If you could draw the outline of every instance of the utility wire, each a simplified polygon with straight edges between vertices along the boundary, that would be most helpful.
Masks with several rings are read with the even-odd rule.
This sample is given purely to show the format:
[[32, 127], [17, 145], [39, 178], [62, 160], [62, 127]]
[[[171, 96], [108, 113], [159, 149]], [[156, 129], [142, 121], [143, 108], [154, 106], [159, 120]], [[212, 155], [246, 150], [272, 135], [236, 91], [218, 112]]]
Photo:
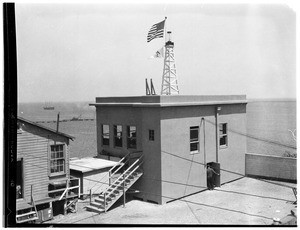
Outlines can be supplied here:
[[[297, 149], [297, 147], [290, 145], [284, 144], [276, 141], [263, 138], [259, 137], [257, 137], [253, 135], [242, 133], [238, 131], [228, 128], [227, 130], [230, 132], [235, 133], [239, 135], [240, 135], [253, 139], [257, 140], [271, 144], [278, 145], [284, 147], [293, 149]], [[204, 120], [211, 124], [215, 126], [216, 124], [216, 123], [207, 119]]]
[[[165, 151], [163, 151], [161, 152], [186, 161], [196, 163], [194, 164], [204, 165], [204, 166], [206, 165], [202, 163], [197, 161], [193, 161], [189, 159], [173, 154]], [[263, 179], [257, 178], [248, 177], [255, 180], [265, 181], [264, 182], [277, 185], [282, 187], [293, 188], [291, 189], [296, 188], [291, 186], [285, 185], [284, 185], [273, 182], [268, 181]], [[246, 176], [240, 173], [235, 172], [221, 168], [220, 167], [220, 171], [224, 171], [233, 174], [243, 177], [245, 177]], [[26, 154], [26, 155], [30, 155], [31, 157], [36, 158], [48, 159], [47, 157], [43, 157], [33, 156], [27, 153]], [[44, 168], [48, 170], [48, 168], [40, 166], [34, 165], [40, 168]], [[93, 168], [86, 166], [88, 168], [93, 169], [95, 168]], [[79, 164], [78, 166], [80, 166]]]

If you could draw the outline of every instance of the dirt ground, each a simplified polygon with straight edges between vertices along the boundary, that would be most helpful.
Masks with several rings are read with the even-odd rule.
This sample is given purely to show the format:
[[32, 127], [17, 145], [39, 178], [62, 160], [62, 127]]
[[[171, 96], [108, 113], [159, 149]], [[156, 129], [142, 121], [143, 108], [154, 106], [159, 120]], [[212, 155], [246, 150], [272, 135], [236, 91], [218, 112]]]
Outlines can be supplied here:
[[291, 188], [283, 187], [286, 185], [296, 187], [296, 185], [287, 183], [273, 182], [284, 185], [282, 186], [246, 177], [224, 185], [211, 191], [207, 190], [191, 196], [162, 205], [153, 204], [137, 200], [129, 200], [123, 208], [122, 201], [117, 202], [112, 209], [105, 213], [98, 214], [93, 212], [89, 212], [84, 209], [84, 205], [88, 205], [89, 200], [78, 201], [78, 213], [71, 213], [65, 216], [61, 215], [55, 217], [53, 220], [46, 222], [46, 224], [100, 224], [119, 224], [123, 225], [130, 224], [165, 225], [163, 224], [186, 225], [269, 225], [273, 223], [273, 218], [282, 218], [289, 214], [297, 206], [292, 203], [296, 200]]

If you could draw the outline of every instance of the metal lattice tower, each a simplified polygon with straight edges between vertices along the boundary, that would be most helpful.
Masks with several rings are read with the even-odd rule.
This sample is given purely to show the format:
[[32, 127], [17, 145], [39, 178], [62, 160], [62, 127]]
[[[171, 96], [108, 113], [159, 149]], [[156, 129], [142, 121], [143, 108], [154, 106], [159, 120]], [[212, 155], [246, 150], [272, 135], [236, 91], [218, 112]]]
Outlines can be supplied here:
[[169, 36], [169, 40], [166, 42], [165, 47], [164, 67], [163, 72], [162, 80], [161, 95], [170, 95], [179, 94], [179, 90], [177, 81], [176, 70], [174, 54], [174, 42], [171, 41], [171, 33], [172, 32], [168, 31]]

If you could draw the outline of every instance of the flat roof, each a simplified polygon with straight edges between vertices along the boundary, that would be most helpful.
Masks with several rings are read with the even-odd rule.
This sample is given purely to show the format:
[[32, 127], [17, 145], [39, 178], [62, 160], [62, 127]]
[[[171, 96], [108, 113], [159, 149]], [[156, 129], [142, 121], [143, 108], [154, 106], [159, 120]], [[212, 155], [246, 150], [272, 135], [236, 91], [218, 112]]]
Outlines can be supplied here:
[[105, 168], [112, 167], [118, 164], [118, 162], [102, 159], [98, 158], [88, 157], [89, 158], [85, 158], [70, 160], [70, 169], [82, 172], [83, 173], [101, 169]]
[[152, 95], [150, 96], [123, 97], [97, 97], [95, 103], [89, 104], [92, 106], [121, 106], [142, 107], [161, 107], [184, 106], [209, 105], [239, 104], [247, 104], [246, 95], [166, 95]]

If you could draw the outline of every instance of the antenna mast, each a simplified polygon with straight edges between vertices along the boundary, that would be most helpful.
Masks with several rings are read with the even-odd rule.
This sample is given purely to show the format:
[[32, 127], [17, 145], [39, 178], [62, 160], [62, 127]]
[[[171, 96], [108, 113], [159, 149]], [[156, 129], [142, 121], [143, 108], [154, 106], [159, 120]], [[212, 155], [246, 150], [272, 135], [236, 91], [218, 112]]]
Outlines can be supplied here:
[[168, 31], [168, 40], [165, 44], [165, 49], [164, 66], [162, 79], [161, 94], [162, 95], [170, 95], [179, 94], [179, 90], [177, 81], [176, 70], [174, 54], [174, 42], [171, 41], [171, 31]]

